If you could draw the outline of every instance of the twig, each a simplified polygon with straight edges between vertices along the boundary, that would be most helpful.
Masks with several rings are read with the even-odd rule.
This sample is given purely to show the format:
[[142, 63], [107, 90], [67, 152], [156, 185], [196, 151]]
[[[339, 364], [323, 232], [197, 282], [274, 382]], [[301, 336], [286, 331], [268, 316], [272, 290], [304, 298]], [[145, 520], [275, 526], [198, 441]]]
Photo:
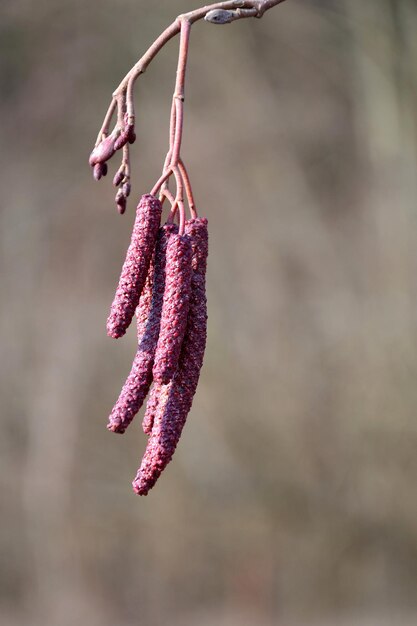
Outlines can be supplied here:
[[[166, 28], [126, 75], [113, 93], [112, 99], [97, 138], [95, 149], [90, 157], [90, 163], [93, 167], [97, 164], [103, 164], [123, 145], [123, 158], [122, 167], [126, 175], [126, 184], [130, 179], [129, 150], [128, 143], [133, 143], [135, 136], [134, 130], [135, 118], [133, 91], [136, 79], [146, 71], [147, 67], [167, 42], [180, 33], [180, 46], [176, 82], [171, 112], [169, 148], [165, 161], [162, 175], [153, 188], [151, 194], [160, 192], [162, 202], [167, 197], [170, 201], [171, 193], [166, 193], [170, 176], [174, 174], [177, 187], [177, 193], [175, 199], [175, 208], [171, 205], [171, 214], [178, 207], [180, 215], [180, 233], [184, 220], [183, 188], [186, 193], [190, 211], [193, 218], [197, 215], [190, 180], [180, 154], [182, 139], [184, 108], [185, 75], [191, 26], [201, 19], [214, 24], [226, 24], [249, 17], [261, 18], [266, 11], [280, 4], [286, 0], [228, 0], [201, 7], [177, 17], [171, 25]], [[110, 138], [108, 129], [117, 108], [117, 121]], [[99, 145], [108, 137], [106, 149]], [[119, 189], [118, 196], [123, 193]], [[124, 201], [126, 205], [127, 194]]]
[[[181, 22], [186, 21], [192, 24], [205, 18], [208, 13], [215, 10], [232, 11], [234, 16], [233, 21], [240, 19], [251, 17], [262, 17], [265, 12], [286, 0], [229, 0], [224, 2], [220, 2], [204, 6], [179, 16], [174, 21], [170, 26], [166, 28], [145, 53], [131, 69], [126, 75], [113, 93], [113, 97], [117, 97], [126, 87], [130, 79], [134, 82], [139, 75], [145, 72], [149, 64], [166, 44], [171, 39], [179, 33], [181, 29]], [[219, 23], [214, 21], [211, 23]]]

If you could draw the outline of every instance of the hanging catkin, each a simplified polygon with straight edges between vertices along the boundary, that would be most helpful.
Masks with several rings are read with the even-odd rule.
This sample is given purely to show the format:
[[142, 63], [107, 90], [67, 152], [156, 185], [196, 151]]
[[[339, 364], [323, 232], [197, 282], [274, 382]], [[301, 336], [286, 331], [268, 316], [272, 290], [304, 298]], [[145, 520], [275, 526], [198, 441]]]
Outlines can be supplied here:
[[167, 245], [165, 290], [163, 300], [160, 330], [153, 369], [153, 377], [155, 381], [164, 384], [169, 382], [175, 373], [186, 328], [191, 288], [191, 264], [192, 250], [190, 238], [187, 234], [183, 235], [178, 234], [171, 237]]
[[143, 291], [136, 312], [137, 318], [138, 348], [132, 366], [131, 371], [122, 389], [118, 399], [109, 417], [108, 429], [114, 432], [123, 433], [141, 407], [150, 387], [152, 380], [152, 367], [159, 334], [161, 314], [165, 283], [166, 247], [170, 236], [179, 229], [175, 224], [166, 224], [159, 229], [154, 257], [151, 262]]
[[192, 249], [192, 263], [191, 296], [186, 331], [176, 372], [172, 380], [166, 384], [155, 383], [148, 402], [152, 404], [145, 415], [146, 422], [144, 426], [150, 433], [148, 444], [141, 465], [133, 482], [133, 489], [139, 495], [146, 495], [170, 461], [180, 437], [195, 394], [203, 361], [206, 341], [207, 312], [205, 286], [205, 280], [208, 244], [207, 219], [197, 218], [186, 222], [186, 233], [190, 238]]
[[147, 194], [142, 197], [137, 208], [136, 217], [131, 240], [123, 266], [119, 282], [107, 322], [107, 329], [108, 335], [114, 338], [118, 338], [124, 335], [131, 322], [146, 280], [151, 259], [154, 251], [158, 229], [160, 223], [162, 208], [161, 202], [154, 196]]

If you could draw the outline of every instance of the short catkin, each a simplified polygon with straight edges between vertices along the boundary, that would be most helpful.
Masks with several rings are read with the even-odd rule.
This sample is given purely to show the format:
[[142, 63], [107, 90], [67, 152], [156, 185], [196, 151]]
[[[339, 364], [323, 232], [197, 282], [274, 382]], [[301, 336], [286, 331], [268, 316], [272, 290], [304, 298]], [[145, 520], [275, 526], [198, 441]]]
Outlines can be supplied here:
[[144, 288], [142, 292], [136, 312], [137, 318], [138, 346], [131, 371], [122, 389], [118, 399], [110, 415], [107, 428], [114, 432], [123, 433], [140, 409], [149, 390], [152, 380], [152, 369], [156, 346], [158, 340], [161, 314], [165, 283], [166, 250], [169, 237], [179, 229], [175, 224], [166, 224], [159, 229], [154, 257], [151, 262]]
[[131, 240], [123, 266], [119, 282], [107, 322], [107, 334], [115, 339], [123, 336], [130, 324], [139, 301], [146, 279], [154, 249], [162, 211], [162, 206], [159, 199], [147, 193], [141, 199], [137, 208], [136, 217]]
[[190, 238], [187, 234], [181, 235], [177, 234], [170, 237], [167, 247], [166, 264], [166, 278], [159, 337], [155, 355], [153, 374], [154, 381], [164, 384], [168, 383], [175, 373], [186, 328], [191, 288], [191, 274], [192, 250]]
[[132, 484], [135, 492], [139, 495], [146, 495], [153, 486], [172, 457], [180, 437], [196, 391], [205, 350], [207, 330], [207, 309], [205, 287], [205, 279], [208, 250], [208, 241], [207, 220], [203, 218], [196, 218], [186, 222], [186, 232], [190, 238], [193, 252], [192, 260], [191, 296], [186, 331], [177, 369], [173, 378], [168, 384], [154, 383], [148, 403], [151, 404], [147, 426], [151, 434], [141, 465]]

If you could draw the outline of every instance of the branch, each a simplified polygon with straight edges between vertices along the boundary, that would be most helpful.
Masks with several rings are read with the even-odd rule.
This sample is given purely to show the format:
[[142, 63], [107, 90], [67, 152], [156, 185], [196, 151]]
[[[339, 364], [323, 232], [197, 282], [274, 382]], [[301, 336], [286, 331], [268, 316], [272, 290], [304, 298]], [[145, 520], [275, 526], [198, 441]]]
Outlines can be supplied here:
[[[118, 150], [123, 148], [123, 160], [114, 180], [115, 186], [121, 186], [116, 196], [116, 202], [120, 212], [124, 212], [130, 189], [129, 145], [135, 141], [135, 119], [133, 90], [136, 79], [145, 72], [148, 66], [160, 51], [174, 37], [181, 32], [179, 59], [170, 128], [170, 148], [166, 159], [162, 176], [154, 187], [153, 192], [161, 188], [161, 195], [167, 197], [168, 179], [173, 173], [178, 187], [175, 202], [183, 218], [183, 182], [191, 211], [195, 214], [195, 206], [188, 174], [180, 156], [182, 133], [185, 72], [191, 26], [198, 21], [203, 19], [209, 23], [221, 25], [249, 17], [260, 18], [270, 9], [280, 4], [286, 0], [227, 0], [202, 7], [178, 16], [171, 25], [166, 28], [126, 75], [113, 93], [111, 102], [97, 137], [94, 149], [90, 156], [90, 164], [94, 169], [94, 175], [97, 180], [107, 173], [107, 161]], [[111, 122], [117, 109], [117, 117], [115, 127], [109, 135]]]
[[[179, 16], [175, 20], [169, 27], [164, 30], [147, 51], [130, 70], [113, 93], [114, 99], [126, 89], [128, 83], [132, 78], [133, 82], [140, 74], [144, 73], [150, 63], [167, 42], [179, 33], [181, 29], [181, 22], [186, 21], [192, 24], [202, 19], [215, 24], [222, 24], [241, 19], [251, 17], [261, 18], [265, 12], [286, 0], [229, 0], [204, 6]], [[225, 22], [220, 19], [216, 19], [216, 14], [218, 15], [227, 12], [229, 19]]]
[[261, 18], [266, 11], [280, 4], [286, 0], [226, 0], [226, 1], [204, 6], [177, 17], [171, 25], [166, 28], [145, 53], [129, 71], [113, 93], [113, 97], [96, 141], [97, 146], [108, 133], [110, 122], [117, 105], [117, 98], [126, 94], [127, 110], [131, 123], [134, 123], [133, 101], [132, 92], [134, 83], [138, 76], [146, 71], [147, 67], [165, 45], [181, 31], [181, 22], [186, 21], [192, 24], [203, 19], [214, 24], [223, 24], [249, 17]]

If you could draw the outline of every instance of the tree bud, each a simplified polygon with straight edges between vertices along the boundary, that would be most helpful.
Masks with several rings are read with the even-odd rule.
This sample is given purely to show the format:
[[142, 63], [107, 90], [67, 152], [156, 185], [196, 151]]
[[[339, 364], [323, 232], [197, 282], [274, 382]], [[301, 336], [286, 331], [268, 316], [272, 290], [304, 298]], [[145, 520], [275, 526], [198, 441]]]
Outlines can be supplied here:
[[91, 166], [93, 166], [99, 163], [104, 163], [114, 155], [115, 149], [114, 145], [115, 141], [113, 137], [109, 136], [103, 140], [99, 145], [94, 148], [89, 158], [89, 162]]

